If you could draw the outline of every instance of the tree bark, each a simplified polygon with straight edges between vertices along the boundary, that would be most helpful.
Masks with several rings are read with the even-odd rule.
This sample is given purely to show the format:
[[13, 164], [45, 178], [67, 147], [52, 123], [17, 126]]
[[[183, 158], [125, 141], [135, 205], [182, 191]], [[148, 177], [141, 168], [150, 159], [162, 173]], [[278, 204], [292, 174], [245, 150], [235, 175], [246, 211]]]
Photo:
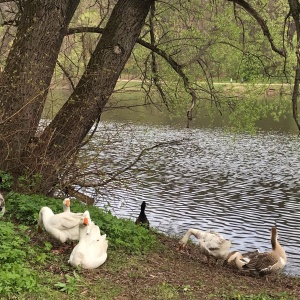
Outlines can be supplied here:
[[113, 10], [99, 42], [80, 81], [68, 100], [49, 125], [42, 134], [36, 146], [32, 149], [28, 149], [29, 153], [27, 163], [28, 167], [34, 168], [34, 173], [41, 174], [43, 179], [39, 187], [40, 192], [48, 192], [57, 181], [57, 176], [70, 156], [77, 151], [95, 122], [100, 116], [106, 104], [114, 89], [120, 74], [124, 67], [130, 55], [145, 22], [145, 19], [154, 0], [119, 0]]
[[0, 169], [5, 170], [17, 175], [23, 173], [25, 165], [23, 163], [24, 150], [36, 133], [55, 66], [58, 54], [69, 23], [75, 11], [80, 0], [63, 0], [59, 1], [47, 0], [32, 1], [28, 0], [24, 4], [16, 36], [14, 40], [13, 45], [8, 57], [5, 69], [0, 78], [0, 124], [1, 128], [0, 135]]
[[296, 67], [294, 81], [294, 85], [292, 97], [292, 107], [293, 117], [297, 126], [299, 133], [300, 131], [300, 124], [298, 116], [298, 97], [299, 93], [300, 77], [300, 19], [299, 15], [300, 9], [300, 5], [298, 0], [289, 0], [290, 12], [293, 18], [296, 31], [297, 42], [296, 49], [297, 64]]

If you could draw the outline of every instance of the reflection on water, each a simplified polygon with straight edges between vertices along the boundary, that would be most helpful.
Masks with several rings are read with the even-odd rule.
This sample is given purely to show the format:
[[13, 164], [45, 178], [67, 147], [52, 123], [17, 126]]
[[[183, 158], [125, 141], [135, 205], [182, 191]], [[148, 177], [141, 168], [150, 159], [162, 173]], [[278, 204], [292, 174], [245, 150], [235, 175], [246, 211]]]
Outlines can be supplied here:
[[99, 158], [108, 171], [126, 166], [135, 159], [142, 149], [164, 141], [180, 140], [180, 143], [156, 148], [147, 152], [135, 167], [122, 176], [129, 178], [126, 187], [113, 190], [109, 195], [104, 193], [98, 204], [102, 208], [109, 203], [110, 209], [115, 215], [135, 220], [139, 213], [141, 201], [147, 201], [146, 213], [152, 227], [169, 234], [182, 235], [188, 228], [193, 227], [204, 230], [211, 229], [219, 232], [233, 241], [233, 249], [244, 250], [258, 249], [265, 251], [270, 249], [270, 227], [277, 223], [279, 234], [279, 240], [286, 250], [288, 257], [288, 263], [285, 271], [289, 274], [300, 275], [299, 255], [300, 215], [299, 187], [300, 183], [300, 162], [299, 157], [300, 141], [295, 135], [272, 133], [258, 133], [255, 137], [244, 134], [233, 136], [216, 129], [177, 129], [166, 126], [157, 127], [151, 126], [115, 123], [103, 123], [97, 133], [101, 139], [108, 139], [113, 146], [102, 152]]

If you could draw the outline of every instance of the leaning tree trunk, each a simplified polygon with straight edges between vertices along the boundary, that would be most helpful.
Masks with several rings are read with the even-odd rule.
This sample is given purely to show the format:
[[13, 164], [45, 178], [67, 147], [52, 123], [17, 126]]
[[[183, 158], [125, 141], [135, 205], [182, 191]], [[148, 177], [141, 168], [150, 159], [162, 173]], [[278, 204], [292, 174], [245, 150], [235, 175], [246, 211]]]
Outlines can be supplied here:
[[150, 7], [154, 0], [119, 0], [113, 10], [99, 42], [95, 50], [92, 55], [86, 70], [71, 96], [40, 137], [39, 141], [29, 154], [29, 158], [27, 162], [28, 167], [34, 168], [34, 172], [41, 175], [43, 179], [39, 187], [40, 191], [47, 193], [57, 181], [58, 175], [63, 168], [68, 158], [77, 151], [84, 139], [95, 122], [100, 116], [115, 86], [121, 72], [130, 55], [143, 26]]
[[300, 124], [298, 116], [298, 98], [299, 94], [300, 76], [300, 16], [299, 18], [300, 5], [298, 0], [289, 0], [290, 12], [293, 18], [296, 30], [296, 36], [297, 40], [296, 51], [297, 62], [296, 67], [294, 81], [294, 85], [292, 97], [292, 105], [293, 117], [298, 128], [299, 133], [300, 131]]
[[58, 1], [48, 0], [43, 0], [35, 1], [29, 0], [24, 3], [15, 39], [7, 60], [5, 69], [0, 78], [0, 169], [13, 173], [16, 177], [24, 172], [24, 166], [23, 162], [24, 150], [30, 141], [35, 135], [40, 120], [46, 97], [51, 81], [59, 51], [69, 23], [75, 11], [80, 0], [62, 0]]

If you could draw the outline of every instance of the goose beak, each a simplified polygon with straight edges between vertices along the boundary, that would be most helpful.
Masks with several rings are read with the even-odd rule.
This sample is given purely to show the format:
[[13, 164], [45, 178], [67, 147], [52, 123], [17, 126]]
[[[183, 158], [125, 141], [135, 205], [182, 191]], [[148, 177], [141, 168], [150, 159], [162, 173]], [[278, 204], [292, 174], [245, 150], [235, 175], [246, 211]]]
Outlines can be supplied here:
[[86, 218], [83, 218], [83, 225], [88, 226], [86, 225], [90, 225], [89, 224], [88, 218], [84, 217]]

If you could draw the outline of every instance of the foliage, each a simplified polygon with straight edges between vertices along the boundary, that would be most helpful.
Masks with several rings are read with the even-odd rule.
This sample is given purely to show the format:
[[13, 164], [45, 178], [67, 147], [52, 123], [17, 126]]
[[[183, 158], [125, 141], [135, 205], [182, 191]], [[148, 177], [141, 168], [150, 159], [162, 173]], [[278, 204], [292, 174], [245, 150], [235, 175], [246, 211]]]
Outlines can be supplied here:
[[39, 174], [33, 174], [32, 176], [26, 175], [28, 174], [24, 174], [18, 178], [20, 188], [21, 188], [23, 192], [29, 192], [36, 189], [34, 188], [40, 184], [42, 180], [42, 176]]
[[0, 185], [1, 189], [9, 190], [11, 187], [13, 183], [13, 179], [12, 175], [6, 172], [0, 170], [0, 176], [2, 177], [2, 181]]
[[35, 252], [32, 252], [30, 248], [28, 248], [29, 238], [26, 233], [27, 227], [23, 226], [16, 227], [15, 225], [9, 222], [0, 221], [0, 258], [1, 262], [0, 277], [1, 278], [0, 285], [0, 296], [6, 295], [10, 296], [24, 291], [32, 291], [36, 289], [38, 285], [38, 278], [37, 273], [29, 268], [27, 262], [31, 260]]
[[[110, 213], [106, 213], [100, 208], [92, 206], [87, 206], [75, 200], [72, 200], [71, 209], [74, 212], [83, 212], [88, 209], [92, 219], [100, 228], [102, 233], [107, 235], [109, 242], [109, 248], [114, 249], [122, 248], [129, 253], [137, 253], [146, 252], [153, 248], [157, 244], [154, 235], [148, 230], [140, 226], [136, 226], [131, 220], [121, 219], [114, 216]], [[37, 224], [38, 214], [41, 207], [48, 206], [52, 209], [54, 213], [58, 213], [62, 212], [62, 199], [49, 198], [39, 195], [26, 195], [11, 192], [7, 196], [6, 207], [7, 211], [6, 216], [10, 216], [18, 222], [28, 225], [32, 225]]]
[[180, 299], [177, 289], [173, 286], [165, 282], [163, 282], [160, 286], [159, 285], [155, 291], [154, 291], [157, 300], [177, 299]]
[[79, 284], [81, 280], [79, 275], [74, 271], [73, 274], [73, 276], [66, 274], [66, 282], [59, 282], [54, 285], [59, 289], [59, 290], [68, 294], [74, 294], [78, 292]]
[[[103, 112], [116, 108], [132, 108], [144, 105], [185, 118], [188, 110], [200, 111], [203, 100], [219, 111], [221, 120], [230, 107], [225, 105], [227, 96], [224, 91], [216, 95], [216, 81], [227, 81], [241, 82], [242, 78], [252, 83], [263, 82], [291, 82], [297, 60], [295, 53], [295, 33], [282, 24], [290, 23], [289, 4], [284, 1], [271, 2], [264, 0], [251, 3], [252, 11], [257, 13], [269, 28], [271, 35], [268, 40], [267, 32], [261, 28], [261, 22], [240, 5], [248, 1], [234, 3], [230, 1], [200, 1], [192, 0], [155, 2], [150, 11], [145, 11], [144, 16], [148, 15], [146, 22], [142, 19], [138, 22], [138, 14], [130, 19], [141, 26], [132, 39], [121, 33], [113, 32], [113, 24], [127, 24], [126, 13], [120, 14], [119, 19], [108, 22], [113, 9], [122, 8], [122, 1], [115, 1], [111, 5], [87, 0], [71, 6], [60, 12], [33, 22], [32, 10], [22, 4], [15, 7], [15, 3], [1, 3], [3, 25], [8, 29], [2, 31], [3, 64], [5, 68], [2, 77], [10, 87], [3, 84], [2, 100], [5, 118], [3, 137], [0, 141], [0, 153], [3, 158], [3, 169], [14, 170], [15, 182], [19, 181], [19, 192], [56, 192], [59, 178], [70, 178], [80, 186], [83, 170], [75, 175], [66, 166], [72, 154], [78, 153], [94, 123]], [[230, 129], [254, 131], [257, 121], [266, 117], [265, 110], [255, 100], [251, 103], [240, 94], [241, 103], [230, 115]], [[122, 69], [124, 77], [140, 79], [139, 102], [132, 105], [128, 97], [119, 98], [111, 105], [106, 105]], [[124, 58], [131, 56], [124, 68], [125, 60], [110, 68], [116, 57], [102, 56], [97, 49], [107, 49], [106, 44], [123, 37], [128, 51]], [[50, 100], [53, 88], [73, 86], [65, 95], [59, 110], [49, 108], [48, 103], [44, 106], [44, 90]], [[56, 120], [41, 132], [37, 125], [42, 123], [40, 114], [43, 109], [45, 116]], [[286, 48], [287, 56], [283, 57], [273, 52], [270, 46], [272, 40], [278, 49]], [[37, 15], [48, 16], [40, 5], [36, 10]], [[272, 116], [277, 120], [283, 110], [277, 110]], [[109, 32], [107, 42], [103, 41], [103, 32]], [[20, 43], [11, 43], [16, 35]], [[25, 41], [31, 42], [34, 48], [25, 45]], [[58, 24], [66, 24], [63, 32]], [[44, 36], [47, 43], [43, 43], [39, 36]], [[12, 59], [4, 61], [7, 53]], [[10, 26], [15, 18], [17, 26]], [[25, 36], [26, 26], [31, 30]], [[27, 109], [37, 113], [27, 114]], [[58, 133], [66, 138], [55, 137]], [[107, 78], [110, 69], [112, 78]], [[130, 0], [127, 5], [135, 5]], [[105, 28], [107, 23], [112, 28]], [[47, 64], [47, 71], [42, 67]], [[20, 85], [18, 78], [23, 78]], [[24, 99], [29, 99], [25, 106]], [[204, 120], [207, 115], [201, 114]], [[52, 131], [51, 137], [46, 135]], [[66, 121], [68, 115], [72, 116]]]

